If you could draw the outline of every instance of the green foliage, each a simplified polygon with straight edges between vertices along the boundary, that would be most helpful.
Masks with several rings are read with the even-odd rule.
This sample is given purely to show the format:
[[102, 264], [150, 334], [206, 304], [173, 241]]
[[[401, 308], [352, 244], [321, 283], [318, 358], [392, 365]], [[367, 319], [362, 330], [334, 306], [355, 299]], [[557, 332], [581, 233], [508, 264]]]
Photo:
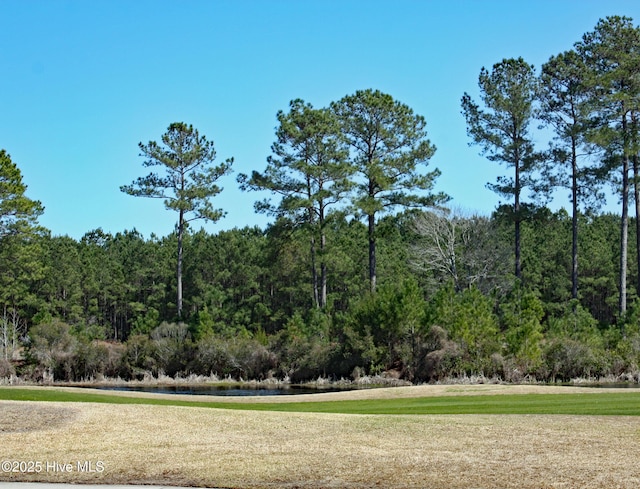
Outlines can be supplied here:
[[34, 312], [47, 307], [46, 302], [39, 290], [39, 286], [46, 273], [46, 264], [42, 258], [42, 249], [38, 238], [24, 233], [6, 236], [0, 240], [0, 290], [0, 304], [17, 308], [22, 312], [33, 314]]
[[160, 323], [160, 312], [153, 307], [147, 308], [141, 303], [131, 303], [130, 305], [135, 313], [138, 313], [135, 319], [132, 321], [131, 334], [135, 335], [139, 334], [143, 335], [150, 334], [153, 329]]
[[[212, 233], [190, 229], [187, 223], [197, 219], [216, 221], [225, 214], [210, 203], [221, 190], [217, 181], [231, 171], [232, 159], [216, 166], [214, 144], [184, 122], [171, 124], [159, 143], [139, 144], [144, 166], [158, 169], [120, 189], [131, 195], [163, 199], [166, 208], [178, 214], [176, 231], [165, 237], [144, 238], [135, 230], [111, 234], [95, 228], [78, 240], [52, 235], [35, 226], [42, 204], [28, 199], [18, 168], [4, 150], [0, 151], [0, 283], [2, 375], [18, 374], [36, 380], [75, 380], [106, 375], [140, 379], [150, 375], [212, 374], [246, 379], [276, 376], [297, 380], [367, 374], [396, 375], [412, 381], [442, 381], [452, 376], [483, 375], [518, 381], [528, 376], [551, 381], [610, 375], [637, 380], [640, 367], [640, 216], [628, 217], [628, 202], [640, 202], [640, 86], [637, 75], [640, 64], [640, 32], [627, 17], [607, 17], [569, 51], [550, 58], [537, 79], [534, 68], [520, 58], [506, 59], [479, 73], [480, 103], [465, 94], [461, 102], [470, 138], [490, 160], [504, 163], [515, 172], [488, 185], [500, 195], [513, 197], [513, 204], [499, 205], [489, 218], [436, 208], [448, 198], [433, 189], [439, 170], [426, 171], [435, 149], [427, 137], [425, 119], [381, 91], [361, 90], [319, 110], [298, 98], [277, 115], [278, 126], [265, 171], [238, 177], [243, 189], [267, 191], [278, 200], [257, 202], [256, 208], [277, 218], [264, 229], [249, 227]], [[542, 198], [552, 184], [571, 188], [572, 213], [521, 201], [526, 187]], [[552, 145], [544, 155], [549, 165], [543, 166], [531, 131], [537, 117], [555, 131]], [[622, 216], [595, 213], [605, 182], [619, 191]], [[26, 362], [12, 361], [26, 332]], [[636, 244], [636, 256], [628, 259], [628, 243]], [[627, 286], [627, 274], [637, 282], [634, 290]], [[513, 259], [504, 251], [515, 244]]]
[[[585, 34], [580, 42], [575, 46], [587, 69], [584, 85], [589, 95], [589, 116], [592, 122], [587, 138], [602, 149], [603, 155], [600, 166], [600, 175], [608, 175], [619, 194], [621, 206], [618, 312], [620, 316], [624, 315], [627, 308], [628, 228], [628, 211], [631, 187], [633, 187], [635, 200], [640, 200], [640, 190], [638, 184], [640, 173], [638, 154], [640, 147], [640, 135], [637, 120], [640, 109], [640, 84], [637, 74], [640, 61], [640, 29], [634, 26], [630, 17], [612, 16], [599, 20], [593, 31]], [[640, 241], [635, 255], [640, 262]], [[640, 207], [636, 207], [636, 219], [640, 219]], [[640, 295], [640, 280], [635, 290]], [[632, 169], [633, 179], [629, 178]]]
[[616, 290], [619, 277], [617, 266], [619, 259], [620, 240], [619, 231], [619, 217], [611, 214], [604, 214], [598, 217], [593, 216], [585, 217], [581, 222], [581, 239], [579, 245], [580, 290], [581, 302], [590, 312], [603, 328], [616, 322], [618, 299]]
[[[290, 113], [279, 111], [277, 117], [280, 124], [276, 132], [277, 140], [272, 146], [273, 155], [268, 158], [268, 165], [264, 173], [254, 171], [250, 177], [242, 174], [237, 178], [243, 190], [269, 190], [282, 198], [277, 206], [266, 200], [255, 203], [256, 211], [269, 213], [277, 217], [289, 219], [310, 233], [310, 262], [313, 299], [316, 307], [323, 308], [327, 305], [327, 235], [326, 228], [330, 210], [342, 201], [352, 185], [351, 176], [353, 169], [345, 163], [347, 152], [341, 144], [338, 123], [332, 112], [326, 109], [314, 109], [299, 98], [290, 102]], [[320, 269], [318, 274], [317, 261]]]
[[277, 364], [275, 356], [267, 347], [256, 340], [247, 336], [234, 338], [218, 336], [214, 334], [210, 334], [197, 343], [197, 349], [192, 362], [189, 366], [190, 372], [203, 375], [215, 375], [221, 378], [248, 379], [264, 379], [272, 376]]
[[169, 376], [173, 376], [186, 373], [186, 366], [192, 356], [189, 329], [187, 325], [183, 323], [173, 323], [163, 322], [150, 333], [151, 338], [154, 366], [153, 370], [155, 374], [165, 374]]
[[45, 211], [40, 202], [29, 199], [25, 194], [27, 187], [23, 182], [21, 173], [18, 167], [11, 159], [10, 155], [3, 149], [0, 150], [0, 239], [8, 235], [24, 232], [35, 225], [37, 218]]
[[492, 355], [501, 353], [501, 348], [497, 318], [493, 312], [494, 304], [490, 298], [482, 294], [478, 288], [474, 287], [469, 288], [457, 294], [451, 285], [440, 289], [431, 302], [429, 308], [429, 322], [440, 326], [446, 331], [449, 339], [459, 345], [460, 350], [459, 373], [493, 375], [494, 371], [491, 362]]
[[90, 380], [104, 375], [111, 376], [118, 376], [123, 373], [120, 367], [125, 349], [122, 345], [113, 345], [100, 340], [103, 331], [90, 327], [73, 327], [57, 319], [53, 319], [34, 326], [30, 329], [27, 344], [27, 362], [32, 368], [32, 380], [57, 381], [73, 381]]
[[498, 176], [496, 184], [486, 184], [489, 188], [500, 195], [513, 198], [513, 211], [515, 227], [515, 275], [518, 280], [521, 276], [521, 259], [520, 224], [523, 219], [521, 205], [521, 194], [523, 189], [529, 187], [535, 191], [541, 189], [533, 176], [542, 156], [535, 151], [530, 126], [534, 118], [534, 104], [538, 91], [538, 85], [533, 66], [527, 63], [521, 58], [504, 60], [494, 65], [491, 72], [483, 67], [479, 76], [480, 96], [485, 109], [473, 101], [469, 95], [465, 93], [462, 99], [462, 108], [467, 124], [467, 131], [474, 143], [481, 146], [483, 154], [491, 161], [501, 162], [514, 169], [513, 177]]
[[602, 340], [597, 321], [577, 300], [565, 302], [561, 315], [548, 318], [547, 323], [547, 336], [554, 337], [567, 337], [596, 345], [602, 345]]
[[526, 221], [522, 223], [522, 241], [525, 246], [522, 252], [522, 281], [529, 289], [538, 291], [541, 300], [546, 304], [562, 304], [571, 299], [571, 221], [564, 208], [554, 213], [546, 208], [535, 208], [529, 215]]
[[216, 166], [212, 165], [216, 155], [213, 142], [209, 141], [190, 125], [181, 122], [171, 124], [162, 138], [162, 146], [152, 140], [146, 145], [139, 143], [141, 155], [145, 157], [144, 167], [159, 166], [166, 172], [164, 176], [152, 172], [145, 177], [140, 177], [130, 185], [121, 186], [120, 190], [130, 195], [163, 199], [166, 209], [178, 212], [177, 299], [176, 306], [178, 318], [182, 316], [183, 302], [182, 280], [183, 238], [189, 222], [200, 219], [207, 221], [216, 222], [224, 216], [224, 210], [213, 208], [210, 199], [220, 193], [222, 189], [217, 184], [218, 179], [231, 171], [232, 158]]
[[399, 206], [403, 208], [431, 206], [445, 202], [449, 198], [442, 193], [432, 193], [435, 180], [440, 174], [439, 170], [423, 172], [436, 149], [427, 138], [426, 121], [422, 116], [416, 115], [410, 107], [395, 100], [387, 94], [369, 89], [359, 91], [332, 104], [331, 109], [337, 116], [342, 134], [349, 147], [351, 165], [357, 177], [351, 202], [358, 215], [366, 216], [368, 223], [369, 257], [369, 276], [372, 293], [376, 288], [376, 216]]
[[518, 197], [522, 188], [533, 184], [529, 177], [537, 162], [539, 157], [535, 152], [529, 130], [534, 117], [534, 104], [538, 91], [538, 87], [533, 66], [527, 63], [521, 58], [505, 59], [493, 66], [491, 72], [483, 67], [479, 76], [480, 97], [485, 109], [473, 101], [469, 95], [465, 93], [462, 99], [463, 113], [467, 122], [467, 131], [474, 143], [480, 145], [483, 152], [489, 160], [503, 163], [515, 168], [515, 178], [499, 177], [496, 184], [489, 184], [490, 188], [501, 195]]
[[545, 344], [543, 350], [544, 365], [543, 370], [544, 375], [551, 380], [568, 381], [577, 378], [591, 378], [604, 375], [607, 370], [609, 361], [605, 347], [605, 343], [596, 321], [590, 313], [575, 300], [566, 304], [561, 316], [549, 318]]
[[32, 200], [25, 195], [27, 187], [23, 182], [21, 172], [5, 149], [0, 149], [0, 272], [0, 303], [4, 306], [18, 307], [22, 310], [30, 309], [32, 311], [44, 306], [34, 293], [35, 286], [45, 271], [40, 255], [42, 251], [37, 240], [44, 231], [37, 226], [37, 218], [44, 212], [44, 208], [39, 201]]
[[146, 144], [139, 143], [141, 155], [146, 158], [142, 166], [146, 167], [159, 166], [167, 173], [163, 176], [153, 172], [146, 176], [138, 178], [133, 184], [121, 186], [121, 190], [129, 195], [163, 199], [166, 208], [181, 213], [193, 213], [192, 217], [187, 220], [200, 219], [216, 221], [223, 216], [223, 210], [214, 210], [208, 198], [218, 194], [221, 190], [216, 183], [219, 178], [231, 171], [232, 158], [216, 166], [211, 165], [216, 155], [213, 142], [209, 141], [190, 125], [181, 122], [170, 124], [166, 133], [162, 135], [162, 144], [152, 141]]
[[331, 339], [331, 318], [321, 311], [312, 309], [306, 319], [297, 313], [289, 320], [276, 339], [276, 351], [280, 351], [279, 365], [283, 374], [294, 382], [308, 381], [320, 377], [327, 377], [333, 356], [337, 353], [338, 347], [337, 343]]
[[73, 377], [73, 357], [79, 341], [71, 333], [71, 327], [67, 324], [55, 318], [52, 322], [39, 324], [32, 327], [29, 332], [28, 352], [27, 353], [29, 359], [36, 362], [47, 370], [43, 374], [45, 378], [50, 380], [59, 379], [67, 380]]
[[148, 335], [136, 334], [130, 337], [127, 341], [126, 346], [121, 358], [121, 368], [123, 372], [123, 378], [142, 380], [147, 373], [156, 372], [156, 362], [154, 358], [155, 349], [151, 339]]
[[256, 210], [280, 217], [286, 217], [298, 223], [313, 225], [321, 220], [326, 215], [327, 207], [339, 202], [351, 185], [349, 177], [352, 170], [344, 162], [347, 153], [340, 145], [337, 121], [331, 112], [326, 109], [314, 109], [312, 105], [298, 99], [290, 101], [290, 112], [279, 111], [277, 117], [279, 124], [276, 131], [277, 140], [272, 146], [273, 155], [269, 156], [266, 170], [262, 173], [254, 171], [251, 176], [241, 174], [238, 178], [242, 188], [248, 190], [268, 190], [282, 198], [277, 205], [268, 200], [256, 202]]
[[605, 197], [600, 190], [603, 184], [602, 179], [597, 177], [596, 168], [584, 157], [592, 151], [587, 136], [593, 125], [588, 116], [590, 102], [586, 82], [588, 76], [586, 64], [576, 51], [567, 51], [551, 58], [543, 65], [540, 80], [541, 119], [556, 131], [547, 156], [547, 165], [544, 171], [551, 184], [570, 189], [570, 197], [572, 205], [572, 262], [571, 266], [572, 298], [578, 298], [578, 262], [579, 210], [583, 207], [587, 209], [599, 208]]
[[209, 235], [203, 231], [188, 236], [185, 245], [187, 257], [185, 264], [185, 290], [187, 294], [186, 307], [193, 311], [199, 311], [193, 315], [197, 328], [202, 327], [206, 330], [217, 331], [233, 334], [235, 330], [252, 332], [266, 326], [267, 318], [269, 313], [264, 284], [265, 274], [265, 255], [266, 239], [265, 234], [259, 228], [247, 228], [222, 231], [216, 235]]
[[377, 292], [368, 294], [354, 308], [348, 323], [347, 333], [355, 353], [368, 363], [366, 366], [372, 374], [391, 368], [401, 371], [405, 370], [407, 375], [412, 376], [417, 364], [416, 352], [419, 342], [418, 338], [423, 333], [425, 316], [425, 302], [415, 280], [407, 279], [400, 283], [394, 284], [383, 284]]
[[533, 292], [525, 290], [521, 285], [517, 285], [500, 308], [501, 315], [500, 320], [503, 330], [508, 354], [513, 356], [517, 367], [524, 374], [534, 373], [536, 369], [540, 366], [542, 357], [541, 342], [543, 338], [543, 331], [541, 322], [544, 316], [543, 304]]
[[584, 34], [581, 41], [574, 46], [582, 59], [587, 71], [584, 81], [584, 88], [590, 93], [589, 103], [590, 115], [596, 119], [597, 123], [589, 132], [589, 138], [607, 150], [619, 151], [626, 156], [630, 156], [638, 151], [638, 141], [634, 133], [639, 129], [631, 124], [633, 112], [638, 110], [640, 83], [637, 78], [637, 68], [640, 57], [640, 29], [634, 25], [630, 17], [611, 16], [599, 20], [593, 31]]
[[[413, 381], [440, 381], [460, 375], [498, 376], [515, 381], [528, 374], [540, 379], [561, 380], [579, 375], [633, 375], [640, 363], [636, 307], [631, 307], [623, 325], [616, 319], [616, 254], [617, 218], [609, 215], [583, 217], [580, 222], [583, 237], [582, 250], [581, 298], [569, 303], [570, 286], [567, 273], [569, 221], [566, 213], [537, 210], [523, 227], [523, 235], [529, 244], [523, 258], [527, 289], [520, 288], [507, 295], [509, 279], [485, 290], [472, 286], [456, 291], [454, 285], [435, 285], [408, 265], [410, 244], [415, 243], [412, 212], [383, 218], [379, 224], [381, 282], [377, 294], [369, 294], [366, 270], [367, 255], [360, 244], [368, 232], [362, 223], [335, 215], [326, 229], [336, 251], [326, 258], [330, 273], [327, 310], [319, 312], [309, 300], [308, 236], [281, 220], [265, 232], [255, 228], [236, 229], [211, 235], [202, 231], [186, 236], [185, 288], [190, 321], [180, 326], [171, 322], [175, 309], [171, 304], [172, 255], [177, 235], [146, 240], [133, 231], [110, 235], [97, 230], [89, 233], [80, 241], [43, 235], [33, 245], [33, 263], [43, 260], [42, 273], [18, 282], [26, 291], [35, 290], [28, 304], [43, 304], [36, 316], [27, 306], [14, 309], [33, 331], [34, 324], [66, 323], [73, 347], [40, 348], [58, 354], [54, 363], [45, 355], [31, 354], [29, 366], [18, 368], [18, 374], [36, 379], [52, 372], [56, 379], [77, 379], [109, 373], [126, 379], [163, 374], [181, 375], [196, 374], [249, 378], [284, 377], [303, 381], [321, 376], [342, 377], [393, 372]], [[495, 250], [508, 244], [508, 220], [498, 212], [490, 218]], [[101, 340], [127, 340], [121, 350]]]
[[332, 104], [331, 108], [339, 119], [342, 133], [350, 148], [352, 166], [364, 179], [358, 183], [354, 202], [355, 207], [365, 215], [370, 216], [398, 205], [403, 207], [432, 205], [447, 200], [443, 194], [416, 194], [411, 192], [420, 191], [432, 191], [435, 180], [440, 173], [437, 169], [427, 173], [422, 173], [419, 168], [427, 166], [436, 149], [427, 138], [425, 118], [415, 114], [410, 107], [377, 90], [368, 89], [359, 91]]

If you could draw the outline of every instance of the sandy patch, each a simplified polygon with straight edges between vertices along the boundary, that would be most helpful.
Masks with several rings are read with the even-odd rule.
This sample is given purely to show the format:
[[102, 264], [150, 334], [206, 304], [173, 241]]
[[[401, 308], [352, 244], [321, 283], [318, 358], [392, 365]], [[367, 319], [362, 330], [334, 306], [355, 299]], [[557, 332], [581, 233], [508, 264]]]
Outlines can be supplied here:
[[39, 431], [45, 428], [55, 428], [63, 425], [72, 423], [80, 410], [64, 406], [54, 406], [43, 403], [28, 403], [2, 402], [0, 405], [0, 434], [5, 433], [19, 433], [35, 431]]

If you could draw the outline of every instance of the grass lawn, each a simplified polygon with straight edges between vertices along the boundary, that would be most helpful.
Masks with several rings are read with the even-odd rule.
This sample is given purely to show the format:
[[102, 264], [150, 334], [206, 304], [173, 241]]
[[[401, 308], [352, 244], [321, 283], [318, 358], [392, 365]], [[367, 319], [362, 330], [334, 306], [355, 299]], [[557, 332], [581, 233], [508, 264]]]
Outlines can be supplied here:
[[203, 401], [200, 395], [197, 400], [172, 399], [166, 396], [150, 397], [122, 396], [92, 391], [64, 390], [53, 388], [39, 389], [0, 387], [0, 400], [46, 401], [53, 402], [92, 402], [114, 404], [143, 404], [214, 408], [222, 409], [353, 414], [380, 414], [393, 415], [412, 414], [416, 415], [433, 414], [554, 414], [577, 415], [617, 415], [640, 416], [640, 391], [607, 391], [588, 393], [545, 394], [541, 393], [525, 394], [475, 395], [457, 396], [453, 395], [422, 397], [345, 400], [309, 402], [265, 402], [257, 403], [237, 402]]
[[[635, 391], [511, 386], [420, 386], [270, 398], [216, 399], [206, 396], [180, 396], [65, 388], [0, 387], [0, 467], [20, 467], [19, 463], [40, 462], [36, 467], [70, 464], [72, 471], [44, 470], [33, 472], [0, 470], [0, 482], [37, 481], [106, 484], [144, 484], [245, 489], [299, 488], [304, 489], [362, 489], [381, 486], [387, 489], [539, 489], [543, 488], [638, 489], [640, 481], [640, 403], [640, 393]], [[104, 469], [93, 473], [79, 468], [88, 466]]]

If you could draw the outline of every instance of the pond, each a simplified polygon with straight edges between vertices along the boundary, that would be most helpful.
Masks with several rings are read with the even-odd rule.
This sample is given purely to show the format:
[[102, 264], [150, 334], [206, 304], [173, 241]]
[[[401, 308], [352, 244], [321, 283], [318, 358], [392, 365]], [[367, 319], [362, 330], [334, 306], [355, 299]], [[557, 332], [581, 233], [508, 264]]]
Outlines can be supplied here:
[[570, 384], [561, 384], [564, 386], [576, 387], [601, 388], [617, 388], [640, 389], [640, 383], [630, 382], [615, 382], [613, 383], [588, 383], [580, 384], [582, 383]]
[[[214, 396], [267, 396], [312, 394], [330, 392], [338, 392], [373, 387], [321, 387], [317, 388], [298, 385], [285, 385], [280, 387], [229, 385], [205, 385], [191, 384], [189, 385], [135, 385], [101, 386], [93, 387], [102, 390], [128, 391], [167, 394], [203, 395]], [[636, 389], [640, 388], [640, 383], [586, 383], [584, 384], [559, 384], [565, 386], [599, 388], [625, 388]]]
[[204, 395], [217, 396], [261, 396], [290, 395], [311, 394], [329, 392], [335, 392], [349, 390], [353, 390], [348, 388], [315, 388], [303, 386], [291, 385], [280, 387], [257, 387], [218, 385], [155, 385], [139, 386], [98, 386], [97, 389], [106, 390], [128, 391], [168, 394]]

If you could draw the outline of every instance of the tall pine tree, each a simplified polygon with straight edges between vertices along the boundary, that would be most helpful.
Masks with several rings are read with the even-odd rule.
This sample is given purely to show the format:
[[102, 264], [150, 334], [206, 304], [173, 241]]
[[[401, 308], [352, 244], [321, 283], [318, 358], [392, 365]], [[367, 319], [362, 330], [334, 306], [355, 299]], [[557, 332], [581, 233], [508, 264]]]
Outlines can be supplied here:
[[535, 187], [533, 175], [540, 157], [535, 151], [529, 129], [534, 117], [534, 104], [537, 94], [537, 80], [533, 66], [519, 59], [506, 59], [494, 65], [490, 72], [483, 67], [479, 76], [480, 97], [484, 108], [477, 104], [466, 92], [462, 99], [462, 109], [467, 122], [467, 131], [474, 143], [481, 146], [482, 152], [489, 160], [503, 163], [514, 170], [513, 177], [498, 177], [496, 184], [488, 184], [489, 188], [501, 195], [513, 198], [513, 216], [515, 227], [515, 276], [521, 279], [521, 223], [523, 219], [522, 192], [524, 187]]
[[199, 219], [215, 222], [224, 216], [225, 212], [221, 209], [214, 209], [209, 200], [223, 190], [217, 185], [218, 179], [231, 171], [232, 157], [219, 165], [212, 165], [216, 155], [213, 142], [209, 141], [190, 125], [180, 122], [171, 124], [162, 138], [162, 144], [152, 141], [146, 144], [140, 143], [141, 156], [146, 157], [143, 167], [160, 166], [164, 171], [164, 176], [153, 172], [136, 180], [130, 185], [120, 186], [120, 190], [130, 195], [163, 199], [166, 209], [178, 212], [177, 230], [178, 234], [177, 283], [177, 301], [176, 305], [178, 318], [182, 318], [183, 300], [182, 280], [183, 260], [183, 242], [187, 224], [191, 221]]
[[[331, 207], [340, 203], [351, 186], [350, 175], [352, 171], [346, 160], [346, 152], [340, 142], [338, 124], [332, 113], [326, 109], [314, 109], [312, 105], [298, 99], [290, 102], [290, 112], [279, 111], [277, 115], [279, 125], [276, 130], [276, 141], [272, 146], [272, 155], [268, 157], [267, 169], [262, 173], [254, 171], [250, 177], [241, 173], [237, 179], [243, 189], [270, 191], [282, 197], [277, 205], [268, 200], [256, 202], [256, 210], [280, 217], [287, 217], [311, 231], [310, 248], [313, 296], [316, 307], [323, 308], [327, 302], [327, 268], [325, 255], [327, 218]], [[317, 270], [318, 255], [320, 264], [320, 275]]]
[[369, 250], [369, 275], [371, 291], [375, 291], [377, 279], [376, 256], [376, 222], [377, 216], [396, 207], [424, 207], [436, 205], [447, 201], [448, 197], [442, 193], [431, 193], [435, 180], [440, 174], [438, 169], [428, 172], [424, 171], [436, 149], [427, 138], [425, 117], [415, 114], [410, 107], [377, 90], [360, 90], [332, 104], [331, 108], [339, 119], [343, 136], [349, 146], [351, 164], [356, 172], [355, 187], [352, 200], [355, 210], [367, 219]]
[[[640, 30], [634, 26], [631, 19], [627, 17], [612, 16], [600, 20], [593, 31], [584, 35], [582, 40], [574, 47], [583, 59], [587, 69], [586, 87], [590, 96], [590, 114], [594, 126], [589, 135], [591, 140], [604, 149], [606, 169], [611, 173], [614, 186], [620, 193], [621, 210], [619, 280], [619, 298], [618, 311], [621, 316], [625, 314], [627, 307], [627, 277], [629, 208], [629, 195], [632, 183], [635, 190], [637, 217], [640, 217], [640, 196], [639, 187], [640, 169], [637, 164], [639, 145], [637, 118], [640, 110]], [[630, 180], [630, 172], [633, 168], [635, 178]], [[640, 259], [640, 245], [637, 252]]]

